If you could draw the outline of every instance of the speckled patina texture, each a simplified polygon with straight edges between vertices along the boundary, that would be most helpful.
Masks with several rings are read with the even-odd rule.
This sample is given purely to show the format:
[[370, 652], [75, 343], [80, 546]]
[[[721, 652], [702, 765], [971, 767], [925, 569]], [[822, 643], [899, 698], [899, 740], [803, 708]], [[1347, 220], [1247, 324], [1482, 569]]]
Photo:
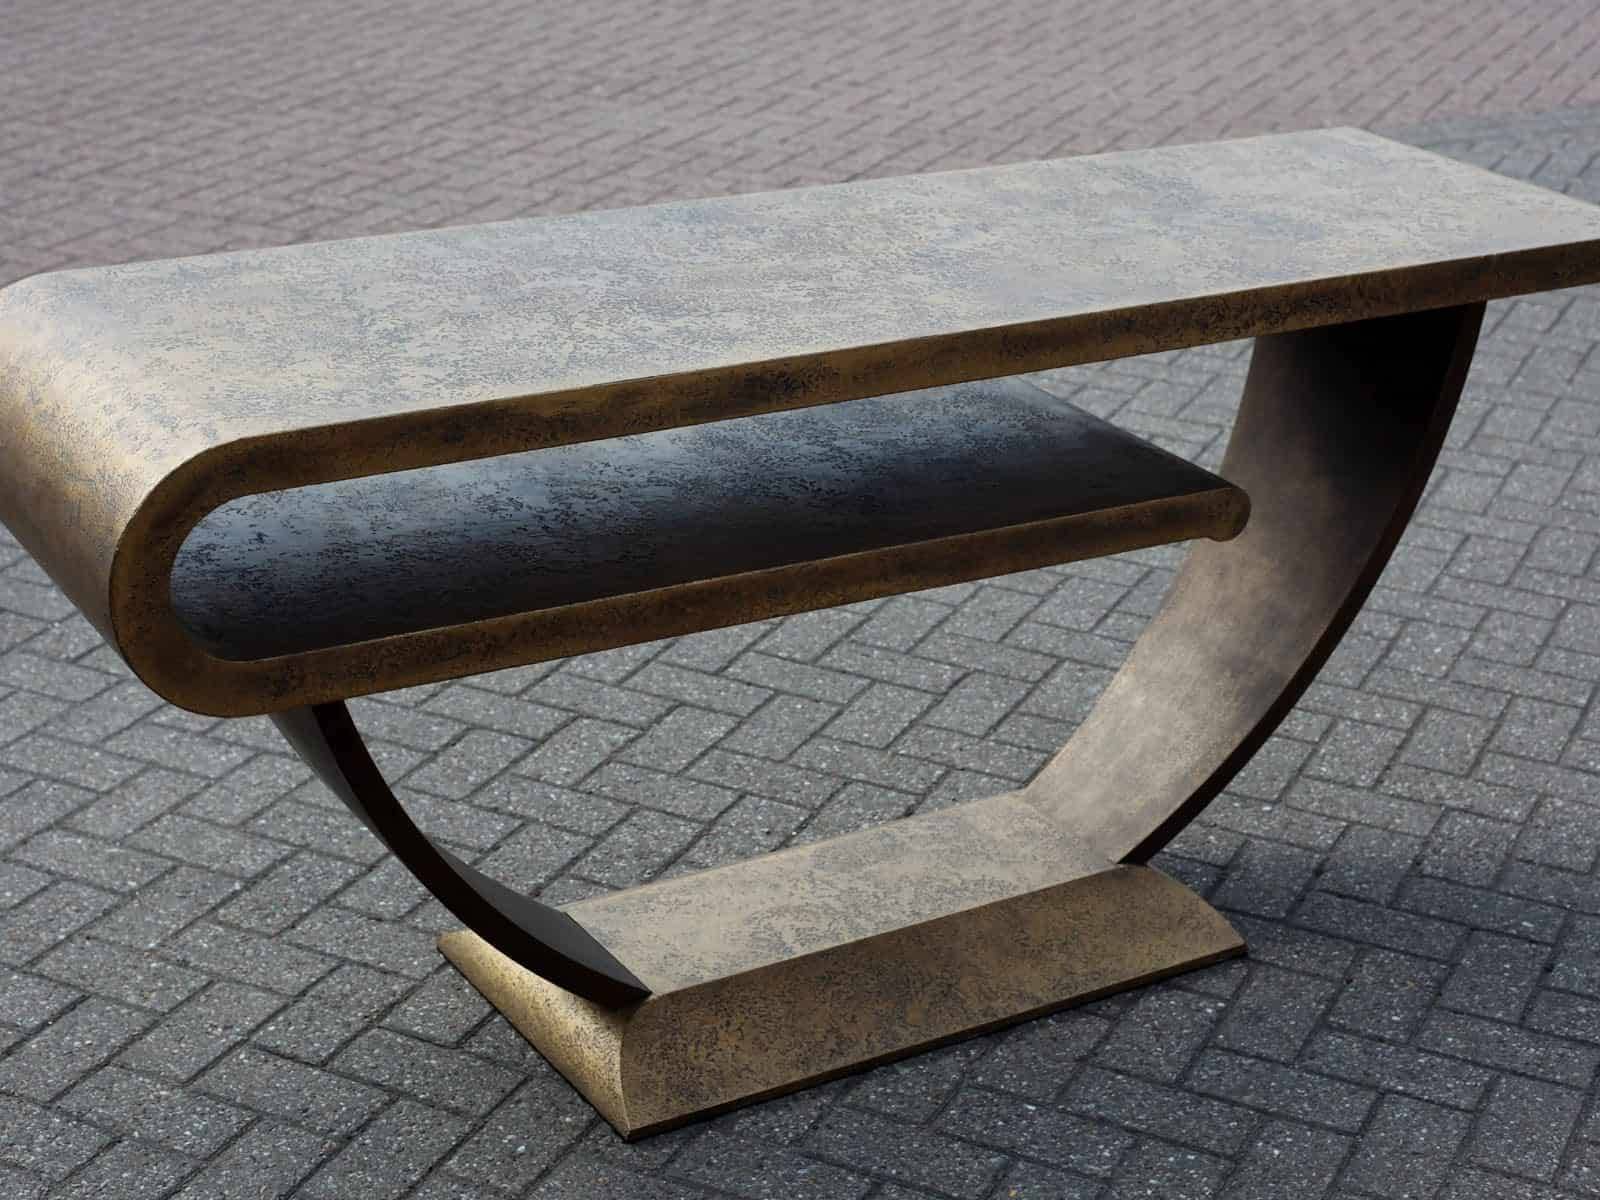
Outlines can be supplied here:
[[254, 662], [226, 662], [208, 653], [176, 622], [167, 593], [170, 568], [189, 529], [208, 512], [240, 495], [540, 447], [1562, 286], [1600, 278], [1600, 212], [1574, 201], [1353, 130], [1333, 130], [602, 213], [51, 274], [22, 281], [0, 292], [0, 516], [151, 687], [187, 706], [225, 714], [262, 711], [510, 665], [537, 656], [551, 634], [516, 616]]

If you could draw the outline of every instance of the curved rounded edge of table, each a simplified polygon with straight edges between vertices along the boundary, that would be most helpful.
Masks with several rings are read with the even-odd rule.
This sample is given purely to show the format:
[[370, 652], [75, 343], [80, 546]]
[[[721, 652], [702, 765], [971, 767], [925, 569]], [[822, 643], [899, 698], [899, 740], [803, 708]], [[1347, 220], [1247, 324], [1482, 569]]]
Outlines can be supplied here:
[[[664, 589], [647, 589], [464, 621], [443, 620], [401, 632], [291, 652], [233, 658], [214, 653], [184, 626], [173, 600], [173, 571], [187, 539], [210, 514], [243, 497], [497, 458], [562, 444], [571, 430], [541, 419], [537, 403], [499, 402], [466, 413], [446, 410], [345, 426], [290, 430], [211, 443], [204, 421], [162, 443], [147, 429], [124, 444], [117, 429], [93, 422], [94, 412], [73, 410], [63, 347], [38, 348], [16, 372], [30, 378], [8, 390], [5, 329], [0, 321], [0, 435], [10, 435], [19, 468], [0, 480], [0, 517], [149, 688], [172, 703], [201, 714], [234, 717], [267, 714], [802, 611], [1194, 537], [1232, 537], [1243, 524], [1249, 504], [1236, 487], [1184, 478], [1174, 491], [1135, 502], [1066, 509], [1058, 516], [680, 584], [663, 600]], [[778, 406], [751, 403], [752, 417], [823, 400], [785, 401]], [[584, 436], [624, 436], [633, 431], [601, 424]], [[1168, 454], [1178, 475], [1210, 476]], [[1028, 386], [1004, 378], [949, 387]]]

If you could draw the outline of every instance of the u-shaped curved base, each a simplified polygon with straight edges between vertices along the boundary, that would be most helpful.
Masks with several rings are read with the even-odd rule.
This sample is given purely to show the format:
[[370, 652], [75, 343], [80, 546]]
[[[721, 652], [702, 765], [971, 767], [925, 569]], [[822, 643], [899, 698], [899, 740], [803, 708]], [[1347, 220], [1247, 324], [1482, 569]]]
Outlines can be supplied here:
[[434, 845], [410, 819], [371, 758], [344, 703], [331, 703], [283, 711], [273, 716], [274, 723], [300, 755], [352, 811], [452, 913], [512, 961], [575, 994], [611, 1008], [642, 1000], [650, 991], [602, 945], [569, 915], [515, 892]]
[[[742, 954], [766, 954], [785, 940], [775, 930], [798, 913], [822, 926], [860, 873], [946, 898], [962, 896], [954, 855], [980, 859], [986, 874], [1003, 879], [1002, 859], [1051, 858], [1086, 877], [1115, 863], [1144, 863], [1216, 796], [1284, 718], [1349, 626], [1388, 560], [1423, 491], [1465, 379], [1484, 311], [1472, 305], [1258, 338], [1242, 404], [1221, 472], [1252, 497], [1252, 522], [1236, 541], [1194, 545], [1165, 605], [1073, 739], [1019, 798], [995, 798], [973, 828], [930, 854], [916, 843], [944, 836], [930, 820], [863, 858], [864, 836], [816, 851], [849, 866], [829, 884], [819, 866], [745, 864], [735, 874], [676, 881], [669, 895], [693, 927], [638, 929], [667, 892], [636, 901], [629, 892], [581, 907], [588, 925], [663, 979], [691, 960], [714, 976]], [[275, 716], [286, 737], [338, 795], [475, 934], [512, 962], [586, 1001], [612, 1010], [650, 997], [650, 990], [572, 916], [521, 896], [432, 845], [404, 812], [370, 758], [344, 705], [327, 704]], [[1223, 952], [1228, 940], [1202, 918], [1195, 926], [1201, 961]], [[1031, 867], [1016, 873], [1011, 891], [1022, 898], [1044, 878]], [[895, 899], [866, 887], [863, 902], [881, 914], [894, 911]], [[1001, 956], [986, 967], [994, 977], [1026, 968]], [[763, 992], [758, 1001], [780, 1013], [794, 999]], [[941, 922], [908, 918], [907, 936]], [[661, 949], [663, 935], [682, 943]]]

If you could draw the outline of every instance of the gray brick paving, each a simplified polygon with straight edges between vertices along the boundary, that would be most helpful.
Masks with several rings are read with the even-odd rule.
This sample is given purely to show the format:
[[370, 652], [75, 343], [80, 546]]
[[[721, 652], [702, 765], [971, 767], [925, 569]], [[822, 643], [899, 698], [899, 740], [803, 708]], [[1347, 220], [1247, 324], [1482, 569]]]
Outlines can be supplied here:
[[[20, 1197], [765, 1198], [1576, 1197], [1600, 1194], [1600, 467], [1600, 289], [1495, 304], [1467, 392], [1421, 513], [1355, 630], [1281, 732], [1160, 863], [1227, 910], [1251, 942], [1251, 958], [625, 1147], [430, 949], [448, 919], [257, 721], [218, 723], [166, 708], [129, 676], [23, 552], [0, 534], [0, 1195]], [[1519, 177], [1600, 201], [1600, 10], [1582, 1], [1129, 0], [1126, 4], [545, 5], [380, 3], [64, 5], [0, 0], [0, 280], [59, 267], [1342, 122], [1375, 127]], [[1016, 786], [1070, 733], [1161, 599], [1178, 556], [1167, 548], [375, 697], [354, 707], [403, 798], [458, 854], [564, 900]], [[1042, 375], [1047, 388], [1209, 465], [1219, 456], [1248, 350], [1227, 345]]]

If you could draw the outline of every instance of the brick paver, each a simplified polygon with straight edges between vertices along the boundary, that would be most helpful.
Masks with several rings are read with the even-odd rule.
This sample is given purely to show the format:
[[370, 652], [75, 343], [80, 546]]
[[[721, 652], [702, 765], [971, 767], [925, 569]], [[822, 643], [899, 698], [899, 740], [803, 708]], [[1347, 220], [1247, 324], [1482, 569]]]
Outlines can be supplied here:
[[[1277, 737], [1160, 862], [1226, 910], [1250, 940], [1253, 957], [627, 1147], [436, 957], [430, 939], [450, 923], [259, 721], [213, 722], [163, 706], [134, 681], [23, 553], [0, 534], [0, 1196], [685, 1197], [1582, 1197], [1600, 1193], [1600, 582], [1600, 289], [1494, 305], [1465, 399], [1422, 511], [1357, 627]], [[1588, 2], [1129, 0], [1122, 4], [522, 5], [509, 3], [53, 4], [0, 2], [0, 280], [54, 267], [1338, 122], [1360, 123], [1600, 201], [1600, 11]], [[1177, 555], [1162, 549], [378, 697], [354, 706], [406, 801], [461, 854], [560, 900], [1014, 786], [1068, 735], [1159, 601]], [[1187, 455], [1216, 461], [1248, 351], [1229, 345], [1046, 375], [1045, 385]]]

